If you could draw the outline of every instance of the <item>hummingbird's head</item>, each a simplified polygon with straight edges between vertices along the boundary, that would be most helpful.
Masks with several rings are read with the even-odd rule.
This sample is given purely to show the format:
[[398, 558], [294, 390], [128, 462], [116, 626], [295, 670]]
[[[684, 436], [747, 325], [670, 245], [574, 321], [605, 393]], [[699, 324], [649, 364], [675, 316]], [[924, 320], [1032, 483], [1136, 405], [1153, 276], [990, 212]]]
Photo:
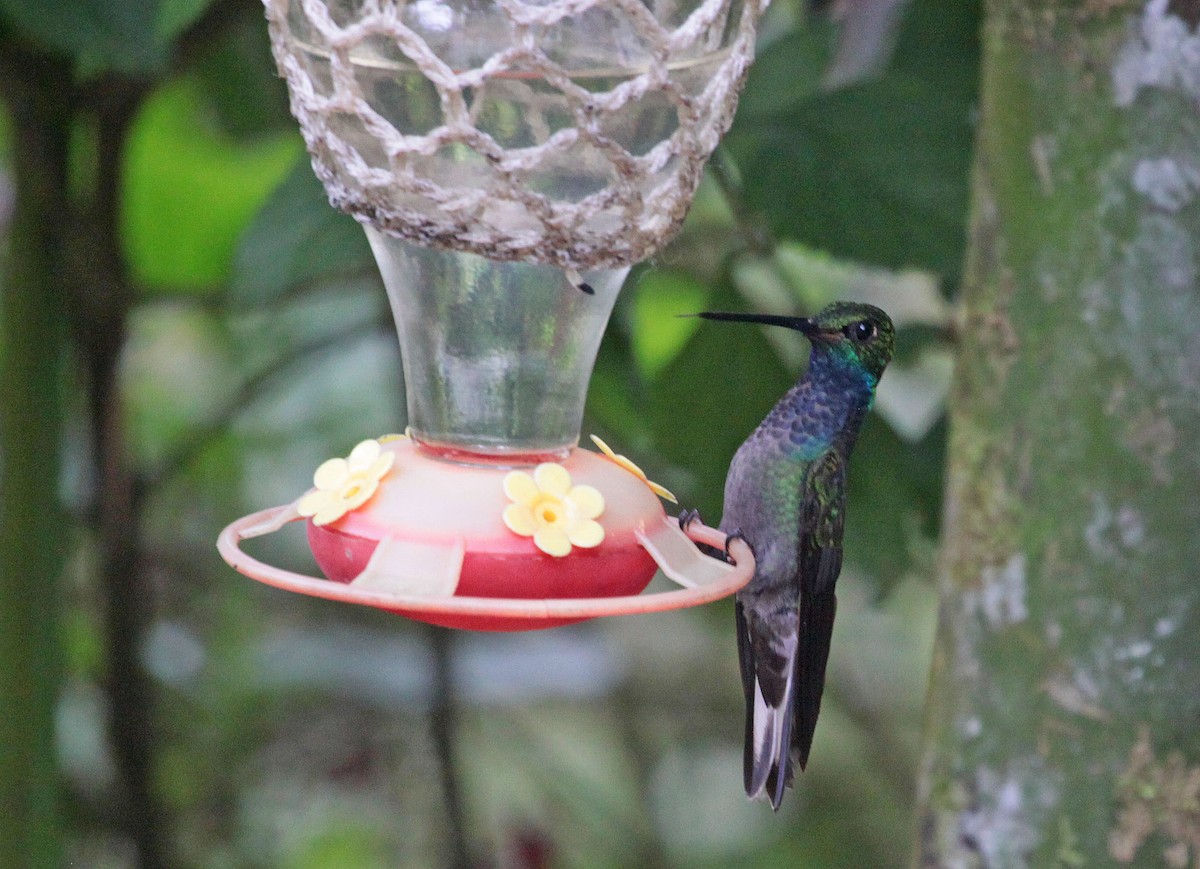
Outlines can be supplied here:
[[878, 307], [859, 302], [835, 302], [807, 320], [808, 326], [799, 329], [814, 343], [814, 347], [824, 345], [848, 357], [870, 374], [877, 382], [894, 354], [895, 330], [890, 317]]
[[877, 382], [893, 355], [895, 332], [891, 318], [880, 308], [864, 303], [842, 301], [833, 303], [811, 318], [758, 314], [722, 312], [702, 312], [698, 316], [705, 319], [784, 326], [800, 332], [810, 339], [816, 352], [831, 352], [839, 354], [869, 374]]

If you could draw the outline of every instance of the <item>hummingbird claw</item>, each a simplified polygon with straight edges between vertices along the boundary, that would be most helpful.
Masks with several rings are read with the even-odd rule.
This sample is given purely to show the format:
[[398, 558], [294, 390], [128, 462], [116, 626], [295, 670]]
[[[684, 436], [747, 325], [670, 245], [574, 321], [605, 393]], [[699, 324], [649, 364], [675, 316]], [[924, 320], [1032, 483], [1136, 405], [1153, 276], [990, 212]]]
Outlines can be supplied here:
[[689, 527], [693, 524], [701, 521], [700, 515], [697, 509], [684, 509], [679, 515], [678, 520], [680, 530], [686, 533]]
[[736, 529], [728, 534], [726, 540], [724, 548], [724, 557], [727, 562], [731, 564], [736, 564], [736, 560], [732, 555], [730, 551], [731, 546], [735, 541], [739, 541], [749, 546], [749, 542], [740, 529]]

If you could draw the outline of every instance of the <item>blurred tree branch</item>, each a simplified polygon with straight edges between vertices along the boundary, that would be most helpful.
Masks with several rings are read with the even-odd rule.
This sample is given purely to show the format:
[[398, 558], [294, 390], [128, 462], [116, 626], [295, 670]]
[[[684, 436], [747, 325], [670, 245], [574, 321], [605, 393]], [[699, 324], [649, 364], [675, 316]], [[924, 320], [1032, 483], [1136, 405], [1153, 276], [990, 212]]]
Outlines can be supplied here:
[[[777, 243], [763, 214], [755, 209], [746, 198], [739, 179], [736, 164], [724, 146], [718, 145], [705, 169], [719, 188], [734, 219], [735, 225], [742, 239], [744, 251], [765, 258], [774, 258]], [[786, 281], [786, 276], [777, 269], [777, 273]]]
[[119, 236], [121, 173], [129, 130], [148, 89], [144, 83], [117, 76], [105, 76], [90, 92], [98, 139], [94, 194], [77, 204], [67, 249], [67, 302], [86, 387], [91, 456], [97, 479], [97, 508], [94, 515], [98, 547], [98, 584], [103, 594], [108, 694], [110, 699], [109, 739], [121, 776], [122, 827], [136, 845], [140, 866], [149, 869], [167, 865], [163, 842], [163, 813], [154, 794], [152, 767], [155, 746], [153, 689], [141, 661], [140, 650], [151, 602], [139, 558], [140, 517], [134, 507], [131, 460], [126, 434], [118, 368], [134, 300]]
[[168, 485], [183, 473], [213, 444], [228, 433], [228, 429], [246, 409], [275, 386], [279, 377], [297, 364], [309, 364], [323, 353], [343, 348], [349, 342], [377, 331], [390, 335], [395, 333], [388, 314], [364, 322], [350, 324], [294, 346], [270, 364], [244, 380], [207, 422], [201, 425], [152, 473], [138, 480], [134, 492], [134, 501], [139, 510], [150, 495]]
[[0, 291], [0, 459], [0, 746], [0, 864], [15, 867], [58, 866], [63, 858], [58, 769], [55, 738], [55, 710], [63, 676], [59, 632], [63, 593], [62, 572], [67, 552], [66, 519], [58, 499], [64, 405], [62, 390], [66, 327], [61, 261], [66, 232], [68, 151], [74, 89], [69, 71], [59, 58], [31, 51], [7, 38], [0, 38], [0, 93], [12, 118], [12, 162], [16, 196]]
[[450, 629], [428, 624], [426, 634], [433, 659], [433, 682], [429, 721], [437, 758], [446, 813], [450, 847], [447, 862], [448, 869], [470, 869], [474, 865], [471, 859], [461, 781], [458, 770], [458, 740], [457, 736], [459, 707], [457, 689], [455, 684], [453, 655], [454, 643], [453, 633]]

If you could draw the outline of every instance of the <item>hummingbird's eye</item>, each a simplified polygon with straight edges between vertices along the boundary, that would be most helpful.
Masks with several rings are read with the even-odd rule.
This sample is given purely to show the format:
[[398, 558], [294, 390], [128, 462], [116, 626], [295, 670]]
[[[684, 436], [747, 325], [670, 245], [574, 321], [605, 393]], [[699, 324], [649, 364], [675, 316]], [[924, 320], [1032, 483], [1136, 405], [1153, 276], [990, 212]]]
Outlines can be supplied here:
[[865, 342], [875, 337], [877, 333], [877, 328], [874, 323], [868, 320], [864, 320], [847, 326], [844, 333], [849, 337], [859, 342]]

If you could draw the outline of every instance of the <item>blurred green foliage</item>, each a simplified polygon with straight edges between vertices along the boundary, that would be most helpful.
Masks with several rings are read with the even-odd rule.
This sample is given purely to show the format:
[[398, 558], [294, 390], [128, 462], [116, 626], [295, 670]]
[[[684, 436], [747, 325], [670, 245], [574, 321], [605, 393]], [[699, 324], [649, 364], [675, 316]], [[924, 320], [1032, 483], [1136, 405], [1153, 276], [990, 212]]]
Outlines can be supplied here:
[[[914, 0], [905, 8], [894, 50], [878, 74], [831, 90], [821, 84], [838, 32], [794, 1], [773, 6], [763, 45], [716, 173], [705, 181], [682, 235], [652, 263], [635, 270], [619, 302], [598, 358], [583, 432], [596, 431], [714, 523], [719, 516], [724, 473], [732, 453], [799, 373], [806, 349], [793, 337], [675, 317], [706, 308], [761, 308], [801, 314], [840, 296], [868, 298], [901, 315], [895, 392], [867, 424], [853, 463], [843, 599], [826, 704], [811, 767], [778, 817], [740, 795], [741, 708], [729, 606], [555, 631], [556, 642], [532, 635], [459, 641], [465, 714], [461, 753], [467, 804], [479, 853], [507, 853], [543, 839], [555, 867], [900, 866], [907, 858], [917, 718], [932, 629], [932, 595], [923, 582], [939, 517], [944, 427], [937, 419], [946, 384], [928, 360], [948, 358], [946, 305], [962, 256], [977, 69], [978, 2]], [[419, 628], [386, 616], [293, 597], [240, 580], [213, 553], [216, 532], [236, 515], [295, 497], [319, 462], [365, 437], [405, 426], [395, 339], [369, 250], [356, 223], [330, 209], [310, 170], [269, 56], [259, 11], [202, 0], [67, 0], [53, 5], [0, 0], [0, 38], [48, 51], [86, 83], [126, 74], [147, 85], [121, 165], [121, 244], [137, 290], [120, 376], [140, 496], [142, 565], [153, 585], [152, 624], [145, 654], [159, 697], [155, 787], [167, 807], [175, 866], [432, 867], [446, 851], [444, 819], [425, 726], [429, 668]], [[104, 807], [120, 797], [102, 729], [100, 628], [95, 620], [94, 541], [83, 532], [72, 565], [67, 636], [71, 671], [61, 737], [73, 811], [71, 855], [81, 865], [130, 866]], [[83, 399], [67, 434], [67, 497], [86, 529], [95, 486], [80, 441]], [[301, 537], [266, 545], [275, 561], [306, 564]], [[83, 118], [75, 162], [85, 167], [100, 159]], [[934, 410], [927, 420], [910, 410], [922, 401]]]
[[129, 261], [137, 280], [148, 288], [218, 292], [230, 275], [232, 259], [242, 230], [302, 154], [302, 145], [291, 131], [280, 130], [251, 139], [232, 140], [220, 127], [202, 82], [193, 76], [164, 83], [142, 106], [139, 119], [132, 129], [125, 160], [122, 232]]
[[891, 61], [878, 77], [825, 91], [814, 76], [794, 69], [801, 57], [819, 62], [822, 52], [814, 49], [812, 36], [803, 30], [767, 47], [746, 88], [749, 110], [740, 112], [727, 140], [744, 174], [747, 198], [767, 216], [773, 231], [836, 255], [895, 268], [918, 266], [951, 277], [959, 270], [965, 239], [963, 226], [972, 138], [972, 113], [978, 62], [978, 4], [949, 0], [913, 0], [902, 22]]

